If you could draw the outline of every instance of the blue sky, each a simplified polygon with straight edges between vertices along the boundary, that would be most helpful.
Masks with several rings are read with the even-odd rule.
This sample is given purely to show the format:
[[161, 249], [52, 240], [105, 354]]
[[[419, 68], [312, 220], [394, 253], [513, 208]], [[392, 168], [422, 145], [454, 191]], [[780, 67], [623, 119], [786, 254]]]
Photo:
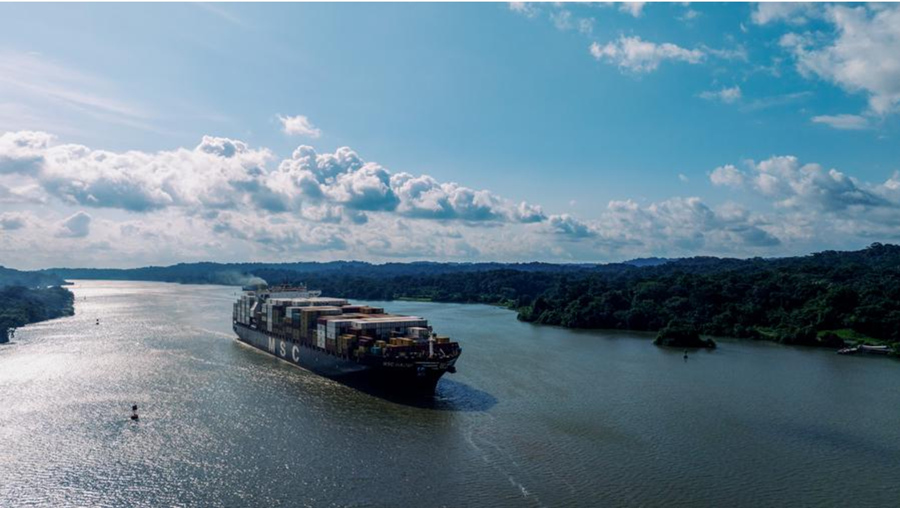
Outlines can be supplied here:
[[[895, 241], [898, 234], [900, 67], [900, 17], [895, 6], [840, 4], [692, 4], [497, 4], [312, 4], [0, 5], [0, 134], [0, 212], [0, 263], [27, 268], [54, 265], [126, 266], [194, 260], [370, 259], [607, 261], [645, 255], [789, 255], [825, 248], [856, 248], [875, 241]], [[356, 154], [335, 172], [324, 168], [342, 146]], [[299, 145], [313, 146], [316, 154], [300, 163], [292, 154]], [[294, 117], [293, 131], [281, 120]]]

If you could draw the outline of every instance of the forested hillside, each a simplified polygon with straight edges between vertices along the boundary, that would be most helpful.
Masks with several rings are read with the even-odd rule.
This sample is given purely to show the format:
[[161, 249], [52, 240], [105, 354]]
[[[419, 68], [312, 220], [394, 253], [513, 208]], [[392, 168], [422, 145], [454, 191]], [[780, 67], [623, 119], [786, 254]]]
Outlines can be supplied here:
[[376, 265], [364, 262], [236, 264], [204, 263], [122, 270], [53, 269], [46, 272], [63, 277], [106, 278], [199, 283], [242, 284], [262, 279], [270, 284], [303, 282], [328, 294], [358, 299], [391, 300], [400, 298], [497, 304], [516, 310], [521, 321], [577, 328], [605, 328], [655, 331], [671, 324], [692, 327], [704, 334], [773, 340], [785, 343], [836, 346], [848, 341], [900, 343], [900, 246], [875, 244], [863, 250], [850, 252], [827, 251], [807, 256], [772, 259], [730, 259], [699, 257], [672, 260], [652, 259], [619, 264], [589, 265], [473, 263], [395, 263]]
[[462, 273], [376, 278], [364, 274], [332, 274], [300, 273], [278, 270], [261, 270], [255, 273], [271, 283], [303, 281], [330, 294], [365, 299], [413, 298], [440, 301], [487, 303], [505, 305], [518, 311], [519, 319], [530, 322], [576, 328], [602, 328], [656, 331], [672, 323], [695, 327], [703, 334], [765, 339], [794, 344], [837, 346], [846, 341], [900, 342], [900, 246], [875, 244], [857, 252], [823, 252], [808, 256], [776, 259], [749, 259], [687, 258], [653, 266], [609, 265], [562, 272], [528, 272], [512, 269], [492, 270], [476, 274]]
[[7, 339], [7, 330], [31, 323], [73, 314], [73, 293], [60, 286], [64, 281], [58, 277], [44, 273], [18, 271], [0, 267], [0, 343]]
[[0, 266], [0, 287], [7, 286], [41, 287], [61, 285], [65, 283], [64, 279], [58, 275], [41, 271], [23, 271], [7, 268]]

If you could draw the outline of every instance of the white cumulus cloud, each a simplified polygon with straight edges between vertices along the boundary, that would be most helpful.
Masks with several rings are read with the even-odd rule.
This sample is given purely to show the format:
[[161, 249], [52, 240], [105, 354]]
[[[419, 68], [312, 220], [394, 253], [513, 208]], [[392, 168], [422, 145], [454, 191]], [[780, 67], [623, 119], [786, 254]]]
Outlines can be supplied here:
[[562, 214], [558, 215], [550, 215], [548, 224], [552, 232], [567, 237], [578, 239], [593, 236], [597, 233], [587, 224], [569, 214]]
[[616, 40], [603, 45], [594, 42], [589, 49], [592, 56], [599, 61], [605, 61], [616, 65], [623, 70], [635, 73], [646, 73], [656, 70], [662, 62], [668, 60], [685, 62], [691, 64], [697, 64], [703, 61], [706, 53], [698, 49], [687, 49], [671, 43], [663, 43], [659, 44], [644, 40], [637, 36], [621, 36]]
[[879, 116], [896, 112], [900, 103], [900, 7], [893, 5], [884, 5], [875, 7], [863, 6], [831, 5], [825, 8], [825, 19], [834, 28], [834, 37], [819, 37], [808, 34], [788, 33], [781, 38], [781, 45], [789, 50], [795, 57], [798, 70], [806, 76], [817, 76], [850, 92], [864, 94], [868, 99], [870, 112]]
[[624, 2], [620, 3], [619, 7], [620, 11], [627, 13], [631, 15], [636, 18], [641, 16], [644, 8], [647, 2], [634, 2]]
[[760, 26], [779, 21], [797, 25], [806, 23], [811, 16], [815, 16], [817, 8], [815, 4], [807, 2], [761, 2], [756, 4], [751, 16], [752, 22]]
[[712, 184], [736, 187], [748, 187], [763, 196], [773, 199], [775, 204], [780, 207], [816, 211], [838, 212], [871, 210], [879, 208], [885, 208], [900, 212], [900, 199], [893, 194], [893, 180], [889, 179], [882, 184], [866, 184], [836, 169], [827, 169], [816, 163], [802, 164], [796, 156], [774, 156], [756, 163], [751, 163], [749, 172], [742, 171], [729, 164], [716, 169], [709, 175]]
[[714, 169], [710, 174], [710, 180], [714, 185], [736, 187], [741, 187], [744, 183], [744, 174], [733, 165], [725, 165]]
[[83, 238], [89, 235], [92, 216], [82, 211], [79, 211], [66, 219], [59, 224], [57, 236], [71, 238]]
[[[269, 150], [228, 138], [205, 136], [196, 146], [155, 152], [98, 150], [79, 145], [62, 143], [45, 133], [23, 131], [0, 135], [0, 201], [17, 207], [0, 213], [0, 259], [20, 266], [83, 265], [170, 263], [187, 260], [282, 260], [300, 255], [309, 259], [346, 259], [557, 260], [599, 261], [649, 255], [769, 255], [797, 253], [822, 248], [852, 247], [900, 238], [900, 177], [895, 173], [880, 183], [865, 183], [840, 170], [782, 155], [738, 166], [725, 164], [709, 172], [712, 185], [732, 187], [728, 199], [747, 200], [753, 207], [731, 201], [714, 205], [695, 197], [674, 196], [651, 202], [628, 199], [614, 200], [590, 217], [545, 212], [541, 206], [422, 174], [395, 173], [345, 147], [324, 154], [304, 145], [280, 161]], [[80, 249], [71, 249], [76, 238]]]
[[[355, 223], [365, 223], [370, 212], [388, 212], [410, 217], [481, 222], [487, 221], [531, 223], [546, 219], [539, 206], [513, 202], [486, 190], [473, 189], [453, 182], [439, 182], [427, 175], [395, 174], [377, 163], [365, 161], [349, 147], [341, 147], [333, 153], [318, 154], [313, 147], [300, 146], [273, 170], [266, 166], [274, 157], [267, 149], [252, 148], [242, 141], [206, 135], [195, 148], [150, 153], [137, 151], [115, 152], [96, 150], [80, 145], [56, 143], [54, 137], [44, 133], [24, 131], [3, 134], [0, 138], [0, 174], [18, 175], [47, 194], [71, 205], [119, 209], [140, 213], [169, 208], [179, 208], [193, 214], [248, 208], [260, 209], [272, 213], [298, 213], [331, 221], [346, 218]], [[3, 199], [24, 201], [23, 190], [3, 187]]]
[[321, 130], [313, 125], [311, 121], [305, 115], [287, 116], [278, 115], [278, 119], [282, 124], [282, 129], [285, 134], [303, 136], [313, 138], [319, 138], [321, 135]]
[[151, 153], [135, 151], [121, 152], [94, 150], [82, 145], [70, 144], [55, 144], [52, 135], [24, 131], [0, 135], [0, 173], [13, 173], [34, 178], [35, 182], [49, 194], [71, 204], [102, 208], [116, 208], [139, 212], [172, 206], [225, 208], [237, 206], [236, 198], [246, 195], [238, 190], [248, 186], [261, 194], [268, 192], [258, 181], [264, 172], [262, 168], [272, 154], [266, 150], [253, 150], [242, 142], [206, 136], [196, 148]]

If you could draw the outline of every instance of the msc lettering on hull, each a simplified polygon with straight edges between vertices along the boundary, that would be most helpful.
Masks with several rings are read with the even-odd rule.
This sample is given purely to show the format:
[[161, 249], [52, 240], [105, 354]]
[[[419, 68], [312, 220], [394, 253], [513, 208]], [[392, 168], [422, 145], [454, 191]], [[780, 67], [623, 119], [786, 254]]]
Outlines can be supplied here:
[[[421, 364], [392, 359], [374, 364], [367, 363], [358, 358], [351, 358], [316, 349], [314, 345], [297, 344], [288, 339], [269, 335], [264, 331], [251, 329], [245, 326], [234, 325], [234, 330], [237, 334], [239, 340], [273, 356], [304, 368], [320, 375], [335, 378], [374, 369], [378, 372], [401, 374], [407, 379], [403, 383], [405, 387], [420, 384], [432, 392], [438, 379], [452, 362], [420, 362]], [[386, 367], [392, 371], [383, 371]]]

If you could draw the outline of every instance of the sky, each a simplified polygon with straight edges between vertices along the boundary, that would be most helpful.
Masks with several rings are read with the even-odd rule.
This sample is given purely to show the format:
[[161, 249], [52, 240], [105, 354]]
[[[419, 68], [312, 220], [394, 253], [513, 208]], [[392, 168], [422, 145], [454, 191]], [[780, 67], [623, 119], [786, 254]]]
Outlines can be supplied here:
[[491, 261], [608, 262], [648, 256], [786, 256], [900, 241], [900, 6], [895, 4], [515, 3], [461, 4], [196, 4], [0, 4], [0, 265], [24, 269], [51, 267], [128, 267], [198, 261]]

